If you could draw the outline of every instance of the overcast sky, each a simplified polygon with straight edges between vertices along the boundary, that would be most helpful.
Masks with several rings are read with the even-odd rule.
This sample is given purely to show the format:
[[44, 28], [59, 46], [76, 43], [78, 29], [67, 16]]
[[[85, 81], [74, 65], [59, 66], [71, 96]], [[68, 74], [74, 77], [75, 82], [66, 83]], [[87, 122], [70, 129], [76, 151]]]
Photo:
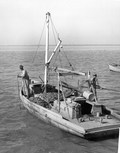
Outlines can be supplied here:
[[0, 45], [37, 45], [42, 31], [45, 20], [45, 14], [50, 11], [52, 20], [64, 44], [120, 44], [120, 0], [0, 0]]

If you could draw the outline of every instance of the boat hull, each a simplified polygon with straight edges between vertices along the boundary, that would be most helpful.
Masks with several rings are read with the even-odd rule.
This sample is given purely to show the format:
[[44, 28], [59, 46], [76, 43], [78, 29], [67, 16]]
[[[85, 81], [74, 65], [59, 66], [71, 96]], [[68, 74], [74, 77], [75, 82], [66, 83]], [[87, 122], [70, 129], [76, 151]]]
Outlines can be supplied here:
[[41, 106], [29, 101], [27, 98], [20, 94], [20, 97], [25, 108], [33, 115], [37, 117], [47, 123], [50, 123], [55, 126], [61, 129], [70, 133], [78, 136], [83, 137], [85, 136], [85, 131], [81, 126], [81, 128], [78, 126], [79, 127], [75, 126], [74, 125], [74, 124], [69, 122], [60, 115], [54, 112], [52, 112], [52, 111]]
[[109, 66], [110, 71], [119, 72], [120, 72], [120, 66], [110, 65]]
[[119, 130], [118, 129], [119, 126], [118, 125], [109, 127], [107, 127], [104, 129], [100, 129], [90, 130], [92, 131], [84, 129], [82, 126], [75, 125], [75, 124], [62, 117], [61, 115], [48, 109], [41, 106], [30, 101], [24, 96], [21, 94], [20, 93], [20, 97], [25, 108], [33, 115], [37, 117], [41, 120], [42, 120], [47, 123], [49, 123], [65, 131], [75, 135], [78, 136], [88, 139], [95, 138], [110, 136], [115, 135], [113, 136], [118, 135]]

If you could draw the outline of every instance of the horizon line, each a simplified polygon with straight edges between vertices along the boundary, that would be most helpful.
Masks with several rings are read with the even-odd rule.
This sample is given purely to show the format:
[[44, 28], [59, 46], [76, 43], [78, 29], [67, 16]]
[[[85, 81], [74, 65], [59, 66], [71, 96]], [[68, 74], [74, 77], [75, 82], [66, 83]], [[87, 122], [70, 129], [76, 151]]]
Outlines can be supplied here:
[[[65, 46], [120, 46], [120, 44], [62, 44]], [[46, 46], [43, 44], [39, 45], [35, 44], [37, 45], [0, 45], [0, 47], [3, 46]], [[54, 45], [49, 45], [52, 46], [56, 46]]]

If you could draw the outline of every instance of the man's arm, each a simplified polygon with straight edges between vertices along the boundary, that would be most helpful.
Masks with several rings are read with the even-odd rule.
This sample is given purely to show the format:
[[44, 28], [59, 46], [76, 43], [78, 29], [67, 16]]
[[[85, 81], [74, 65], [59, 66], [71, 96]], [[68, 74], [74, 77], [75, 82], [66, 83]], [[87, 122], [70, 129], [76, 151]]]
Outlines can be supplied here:
[[19, 75], [18, 73], [18, 77], [23, 78], [25, 75], [25, 70], [23, 70]]

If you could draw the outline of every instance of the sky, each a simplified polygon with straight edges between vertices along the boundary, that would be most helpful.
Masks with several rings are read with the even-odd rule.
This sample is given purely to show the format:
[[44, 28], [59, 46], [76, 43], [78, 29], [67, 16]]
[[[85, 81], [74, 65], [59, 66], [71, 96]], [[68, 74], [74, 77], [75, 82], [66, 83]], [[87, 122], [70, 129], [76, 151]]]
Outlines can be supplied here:
[[51, 13], [52, 20], [59, 35], [62, 40], [63, 44], [120, 44], [120, 0], [0, 0], [0, 45], [37, 45], [39, 41], [45, 20], [46, 15], [47, 11]]

